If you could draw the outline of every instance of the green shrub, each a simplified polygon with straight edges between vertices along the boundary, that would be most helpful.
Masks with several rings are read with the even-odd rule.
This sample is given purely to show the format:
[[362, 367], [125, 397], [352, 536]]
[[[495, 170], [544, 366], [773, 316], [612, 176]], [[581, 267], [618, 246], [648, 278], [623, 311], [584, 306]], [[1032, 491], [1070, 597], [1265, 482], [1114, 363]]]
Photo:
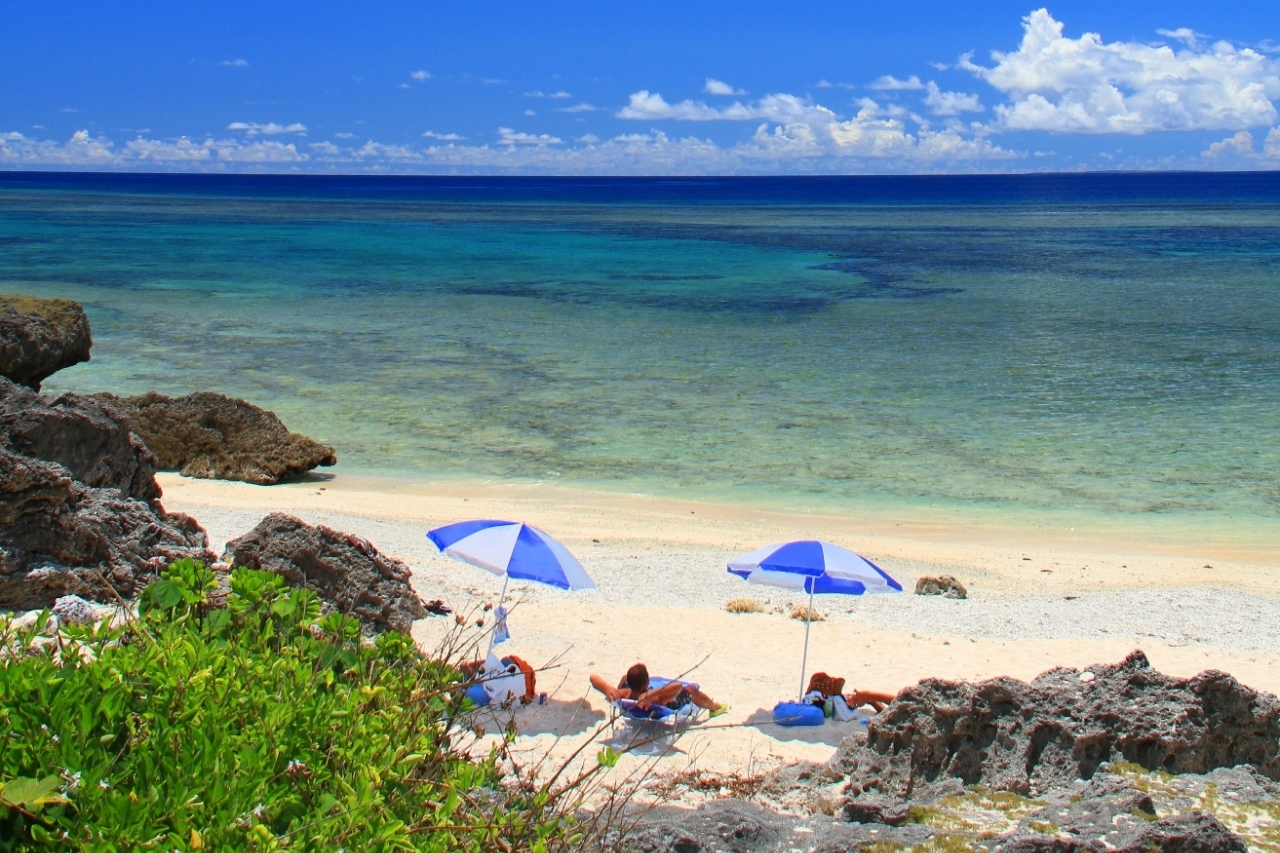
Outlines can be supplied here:
[[453, 667], [425, 659], [408, 636], [389, 633], [362, 644], [357, 623], [337, 613], [319, 618], [319, 600], [309, 590], [287, 588], [278, 575], [243, 569], [234, 571], [224, 607], [214, 608], [215, 575], [199, 563], [181, 560], [140, 596], [141, 619], [122, 628], [69, 626], [40, 649], [37, 627], [18, 632], [0, 618], [0, 850], [132, 851], [137, 850], [545, 850], [560, 843], [572, 827], [554, 814], [553, 799], [545, 790], [503, 788], [494, 753], [475, 762], [457, 750], [470, 704], [462, 698]]

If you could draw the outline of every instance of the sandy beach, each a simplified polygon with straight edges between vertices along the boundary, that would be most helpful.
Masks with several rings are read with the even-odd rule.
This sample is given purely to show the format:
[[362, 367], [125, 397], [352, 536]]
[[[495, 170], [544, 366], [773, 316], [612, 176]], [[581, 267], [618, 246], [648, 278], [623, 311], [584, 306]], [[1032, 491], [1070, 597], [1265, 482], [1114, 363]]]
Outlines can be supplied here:
[[[461, 613], [497, 600], [501, 579], [441, 556], [423, 535], [427, 529], [467, 517], [524, 519], [557, 537], [577, 555], [600, 589], [578, 593], [513, 583], [512, 639], [499, 648], [546, 668], [538, 677], [549, 702], [516, 710], [516, 753], [531, 761], [542, 755], [566, 756], [592, 736], [608, 740], [606, 702], [587, 685], [593, 671], [615, 680], [635, 661], [644, 660], [655, 674], [688, 677], [732, 709], [712, 725], [695, 726], [656, 762], [662, 771], [754, 772], [794, 760], [825, 760], [858, 722], [788, 730], [769, 723], [768, 708], [797, 693], [804, 624], [787, 616], [799, 599], [778, 590], [748, 585], [724, 572], [727, 559], [771, 542], [815, 536], [842, 544], [874, 560], [903, 584], [907, 595], [817, 598], [814, 606], [827, 618], [813, 625], [808, 668], [847, 678], [847, 687], [893, 692], [924, 678], [981, 679], [1005, 674], [1026, 680], [1052, 667], [1114, 662], [1138, 647], [1165, 673], [1188, 676], [1205, 669], [1222, 669], [1258, 690], [1280, 692], [1280, 599], [1274, 594], [1277, 551], [1171, 534], [1155, 537], [1093, 531], [1010, 529], [950, 521], [945, 517], [854, 519], [536, 486], [465, 483], [413, 484], [338, 474], [273, 488], [164, 475], [160, 475], [166, 509], [191, 513], [208, 529], [214, 550], [253, 527], [266, 512], [281, 511], [363, 536], [412, 567], [415, 587], [424, 598], [442, 598]], [[969, 587], [967, 601], [910, 595], [919, 575], [952, 573]], [[454, 625], [450, 619], [423, 619], [413, 633], [429, 649]], [[741, 596], [756, 598], [774, 612], [733, 616], [724, 610], [726, 600]], [[617, 767], [624, 774], [644, 757], [626, 756]]]

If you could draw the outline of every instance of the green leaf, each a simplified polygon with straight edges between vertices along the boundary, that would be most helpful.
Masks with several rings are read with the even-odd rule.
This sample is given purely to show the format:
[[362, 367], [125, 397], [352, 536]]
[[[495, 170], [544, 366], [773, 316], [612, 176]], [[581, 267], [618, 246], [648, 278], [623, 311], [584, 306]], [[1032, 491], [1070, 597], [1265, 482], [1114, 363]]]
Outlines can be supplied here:
[[18, 777], [0, 785], [0, 804], [20, 806], [30, 811], [45, 805], [66, 802], [65, 798], [56, 793], [59, 789], [60, 779], [56, 776], [49, 776], [41, 780], [24, 777]]

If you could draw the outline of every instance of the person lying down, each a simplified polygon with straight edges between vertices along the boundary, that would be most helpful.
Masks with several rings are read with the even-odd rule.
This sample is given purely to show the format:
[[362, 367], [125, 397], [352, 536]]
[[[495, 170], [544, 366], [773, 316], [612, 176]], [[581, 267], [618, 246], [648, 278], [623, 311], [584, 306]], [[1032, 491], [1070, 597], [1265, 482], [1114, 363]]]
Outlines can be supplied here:
[[628, 669], [626, 674], [616, 687], [612, 686], [601, 676], [594, 674], [590, 676], [591, 685], [605, 696], [610, 703], [615, 703], [620, 699], [633, 699], [642, 710], [655, 706], [663, 706], [672, 710], [677, 710], [691, 703], [710, 712], [710, 717], [720, 716], [728, 710], [727, 705], [717, 703], [695, 685], [673, 680], [651, 686], [649, 673], [645, 664], [637, 663]]

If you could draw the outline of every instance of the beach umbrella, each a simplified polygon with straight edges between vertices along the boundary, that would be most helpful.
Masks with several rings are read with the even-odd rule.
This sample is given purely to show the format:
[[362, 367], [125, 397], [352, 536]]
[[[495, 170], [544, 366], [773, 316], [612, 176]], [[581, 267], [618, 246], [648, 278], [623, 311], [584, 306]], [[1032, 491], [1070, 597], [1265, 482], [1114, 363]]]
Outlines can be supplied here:
[[903, 592], [901, 585], [879, 567], [852, 551], [829, 543], [816, 540], [801, 540], [768, 546], [739, 557], [728, 564], [728, 572], [751, 583], [807, 592], [810, 598], [805, 621], [805, 639], [800, 682], [800, 697], [803, 697], [811, 612], [814, 594], [860, 595]]
[[426, 535], [444, 554], [505, 578], [499, 601], [500, 608], [510, 579], [535, 581], [565, 590], [595, 589], [595, 585], [576, 558], [562, 545], [543, 531], [521, 522], [479, 519], [459, 522], [431, 530]]

